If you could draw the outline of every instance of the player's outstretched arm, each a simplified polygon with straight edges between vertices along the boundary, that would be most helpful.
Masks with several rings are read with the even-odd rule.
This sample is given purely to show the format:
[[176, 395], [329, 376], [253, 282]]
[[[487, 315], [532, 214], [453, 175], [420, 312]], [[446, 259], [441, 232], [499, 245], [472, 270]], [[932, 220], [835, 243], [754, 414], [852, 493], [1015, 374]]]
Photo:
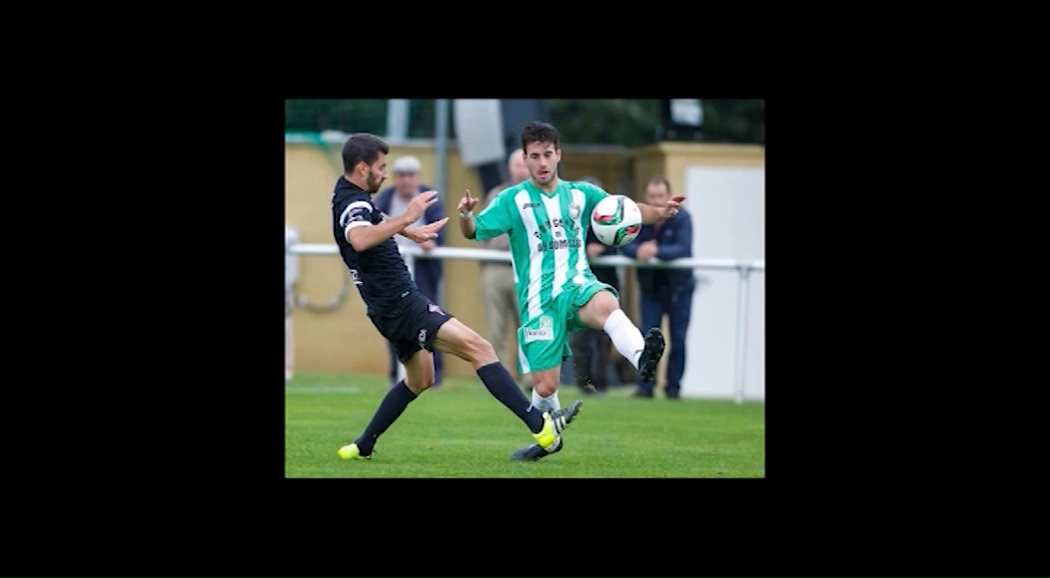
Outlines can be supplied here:
[[439, 238], [438, 231], [448, 222], [449, 218], [445, 217], [440, 220], [429, 224], [417, 227], [407, 227], [401, 230], [400, 234], [417, 243], [422, 243], [428, 240]]
[[[423, 243], [425, 241], [441, 237], [438, 232], [447, 222], [449, 218], [445, 217], [440, 220], [420, 227], [405, 227], [396, 233], [399, 234], [417, 243]], [[384, 223], [393, 219], [385, 213], [382, 213]]]
[[346, 234], [347, 240], [357, 252], [362, 252], [378, 245], [404, 229], [419, 218], [428, 206], [437, 200], [437, 191], [427, 191], [416, 196], [409, 204], [403, 214], [375, 225], [354, 227], [349, 229]]
[[642, 203], [637, 203], [642, 216], [642, 220], [643, 224], [652, 224], [656, 222], [673, 216], [678, 213], [678, 208], [681, 202], [685, 200], [685, 196], [675, 196], [668, 200], [667, 205], [663, 207], [655, 207]]

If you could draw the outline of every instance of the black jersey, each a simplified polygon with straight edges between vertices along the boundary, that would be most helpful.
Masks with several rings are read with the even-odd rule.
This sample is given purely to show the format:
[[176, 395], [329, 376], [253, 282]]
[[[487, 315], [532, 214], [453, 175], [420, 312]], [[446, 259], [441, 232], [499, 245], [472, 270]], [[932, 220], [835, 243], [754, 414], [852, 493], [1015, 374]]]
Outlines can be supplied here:
[[360, 188], [340, 176], [335, 186], [332, 199], [333, 223], [333, 233], [341, 255], [366, 305], [368, 314], [373, 315], [397, 311], [404, 305], [404, 298], [418, 290], [392, 237], [363, 252], [356, 252], [346, 238], [346, 230], [358, 226], [371, 226], [383, 222], [382, 213], [375, 207], [370, 196]]

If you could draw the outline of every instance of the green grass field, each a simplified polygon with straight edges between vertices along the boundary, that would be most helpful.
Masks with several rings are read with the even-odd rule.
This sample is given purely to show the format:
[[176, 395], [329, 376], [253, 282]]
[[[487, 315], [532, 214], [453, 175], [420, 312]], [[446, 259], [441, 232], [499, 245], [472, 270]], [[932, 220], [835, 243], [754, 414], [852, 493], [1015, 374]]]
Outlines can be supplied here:
[[511, 462], [510, 453], [534, 441], [523, 422], [490, 395], [479, 379], [446, 378], [443, 388], [429, 390], [413, 402], [377, 443], [372, 461], [340, 460], [335, 450], [351, 442], [361, 433], [387, 390], [386, 377], [371, 375], [299, 374], [286, 385], [285, 476], [291, 478], [759, 478], [765, 475], [765, 418], [764, 403], [698, 399], [665, 400], [660, 393], [652, 400], [629, 398], [629, 388], [614, 388], [605, 396], [581, 396], [576, 385], [562, 385], [558, 395], [564, 407], [579, 399], [585, 400], [579, 416], [564, 434], [564, 450], [534, 463]]

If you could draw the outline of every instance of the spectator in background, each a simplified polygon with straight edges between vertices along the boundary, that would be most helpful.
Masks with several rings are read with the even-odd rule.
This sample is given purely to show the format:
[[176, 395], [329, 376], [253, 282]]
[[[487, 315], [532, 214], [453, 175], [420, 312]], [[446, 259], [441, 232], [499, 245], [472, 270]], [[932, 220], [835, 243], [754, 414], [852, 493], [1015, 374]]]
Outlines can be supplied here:
[[[401, 215], [415, 196], [431, 189], [428, 185], [422, 184], [420, 176], [421, 164], [417, 157], [411, 156], [404, 156], [397, 159], [392, 166], [394, 185], [378, 193], [375, 198], [374, 203], [379, 210], [390, 217], [397, 217]], [[438, 291], [442, 275], [442, 261], [438, 259], [415, 259], [412, 276], [423, 295], [439, 306]], [[435, 202], [427, 207], [424, 213], [411, 227], [426, 225], [439, 221], [446, 217], [442, 202]], [[390, 358], [389, 378], [391, 387], [397, 384], [399, 379], [399, 362], [397, 354], [392, 344], [387, 342]], [[443, 368], [443, 354], [439, 351], [434, 351], [435, 378], [434, 387], [441, 387]], [[445, 234], [444, 230], [440, 228], [436, 238], [418, 244], [423, 251], [429, 251], [436, 247], [444, 244]], [[417, 244], [402, 235], [395, 235], [395, 239], [399, 249]]]
[[[492, 344], [501, 362], [511, 368], [510, 359], [511, 347], [517, 348], [517, 330], [520, 325], [519, 301], [515, 286], [516, 280], [511, 262], [481, 261], [480, 266], [480, 279], [484, 310], [487, 324], [487, 338]], [[501, 191], [529, 179], [530, 175], [524, 157], [523, 149], [519, 148], [509, 154], [507, 165], [509, 180], [489, 191], [485, 199], [485, 207]], [[509, 251], [509, 242], [507, 233], [478, 243], [481, 247], [493, 250]], [[531, 376], [527, 375], [523, 377], [515, 372], [519, 386], [524, 382], [527, 390], [531, 390]], [[512, 328], [514, 332], [513, 342], [508, 342], [507, 334]]]
[[[583, 393], [606, 393], [608, 388], [608, 376], [611, 369], [610, 358], [611, 339], [604, 330], [587, 327], [570, 334], [570, 343], [576, 383]], [[617, 249], [600, 242], [595, 235], [592, 228], [588, 226], [586, 232], [586, 250], [589, 261], [600, 256], [617, 254]], [[617, 269], [613, 266], [600, 266], [592, 265], [591, 269], [598, 280], [620, 291], [620, 286]], [[588, 176], [577, 179], [601, 187], [601, 183], [597, 178]]]
[[[635, 268], [639, 287], [641, 318], [640, 329], [645, 330], [654, 327], [661, 327], [664, 314], [668, 317], [670, 344], [667, 356], [665, 394], [668, 399], [679, 399], [681, 379], [684, 372], [686, 352], [685, 340], [691, 312], [691, 305], [695, 284], [693, 270], [686, 269]], [[646, 262], [654, 258], [665, 261], [692, 256], [692, 224], [689, 212], [682, 207], [675, 216], [643, 226], [637, 238], [622, 248], [623, 255]], [[655, 176], [648, 180], [645, 187], [645, 203], [654, 207], [664, 207], [671, 197], [671, 185], [665, 177]], [[652, 399], [655, 379], [640, 381], [633, 396]]]

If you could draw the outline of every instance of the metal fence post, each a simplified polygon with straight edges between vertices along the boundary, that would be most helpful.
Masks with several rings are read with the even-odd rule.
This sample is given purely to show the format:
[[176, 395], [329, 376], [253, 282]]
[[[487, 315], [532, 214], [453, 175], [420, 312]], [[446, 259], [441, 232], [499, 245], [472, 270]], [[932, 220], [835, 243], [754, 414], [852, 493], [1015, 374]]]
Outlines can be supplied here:
[[741, 263], [738, 267], [739, 275], [739, 285], [737, 320], [737, 335], [735, 381], [734, 387], [736, 403], [740, 405], [743, 401], [745, 385], [745, 365], [748, 297], [748, 280], [751, 267]]

